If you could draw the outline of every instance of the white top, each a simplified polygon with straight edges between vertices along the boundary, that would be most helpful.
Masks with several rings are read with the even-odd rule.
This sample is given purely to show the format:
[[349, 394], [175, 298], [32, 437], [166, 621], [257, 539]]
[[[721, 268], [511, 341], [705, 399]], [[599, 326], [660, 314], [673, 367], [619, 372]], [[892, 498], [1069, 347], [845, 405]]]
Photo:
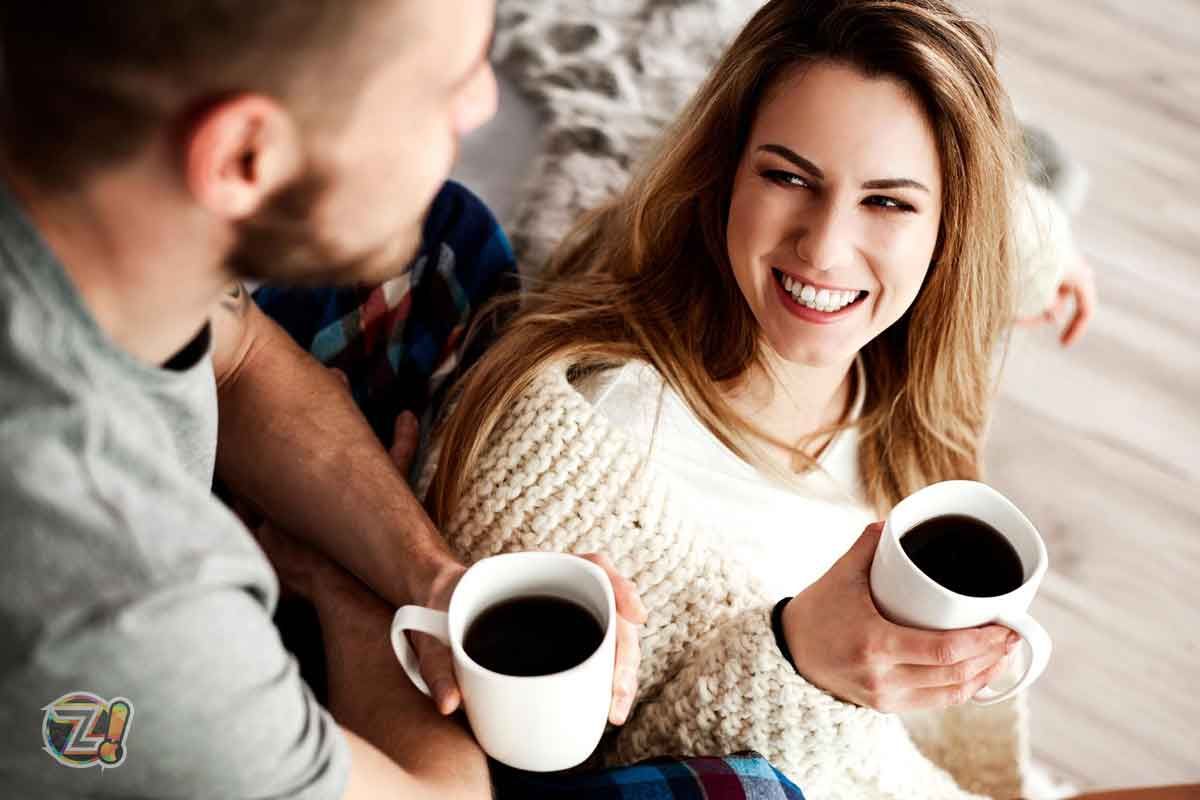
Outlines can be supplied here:
[[[876, 515], [864, 498], [858, 467], [858, 435], [854, 427], [838, 432], [818, 459], [819, 468], [801, 476], [796, 485], [787, 488], [758, 471], [721, 444], [650, 364], [633, 360], [623, 366], [584, 376], [573, 385], [599, 412], [647, 452], [649, 460], [681, 500], [698, 511], [693, 517], [708, 520], [712, 530], [728, 543], [730, 552], [758, 576], [769, 596], [780, 597], [797, 594], [825, 573], [849, 548]], [[865, 397], [865, 375], [860, 362], [855, 361], [859, 379], [849, 418], [858, 419]]]

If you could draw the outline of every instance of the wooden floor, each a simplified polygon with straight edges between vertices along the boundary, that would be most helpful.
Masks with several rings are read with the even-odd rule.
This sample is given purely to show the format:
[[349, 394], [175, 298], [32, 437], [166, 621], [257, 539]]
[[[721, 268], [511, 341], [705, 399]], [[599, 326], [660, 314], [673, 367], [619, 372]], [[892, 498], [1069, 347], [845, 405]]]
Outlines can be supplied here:
[[[1200, 781], [1200, 0], [965, 0], [964, 5], [994, 26], [1000, 43], [1001, 68], [1021, 116], [1051, 130], [1091, 172], [1091, 188], [1076, 225], [1077, 239], [1098, 273], [1101, 311], [1084, 340], [1069, 351], [1061, 350], [1049, 330], [1018, 334], [1009, 356], [989, 452], [989, 480], [1024, 508], [1046, 537], [1053, 566], [1033, 611], [1054, 637], [1056, 651], [1049, 670], [1033, 691], [1033, 747], [1038, 759], [1082, 788]], [[498, 121], [467, 142], [458, 176], [481, 192], [504, 220], [536, 144], [536, 123], [517, 95], [506, 88]]]
[[1082, 787], [1200, 781], [1200, 3], [1195, 0], [969, 0], [963, 4], [991, 24], [999, 38], [1002, 73], [1022, 117], [1051, 129], [1087, 167], [1092, 179], [1087, 201], [1075, 224], [1077, 239], [1097, 272], [1101, 310], [1083, 342], [1064, 352], [1048, 331], [1019, 335], [1010, 352], [989, 451], [989, 480], [1023, 507], [1046, 536], [1053, 568], [1033, 609], [1056, 641], [1052, 665], [1032, 693], [1034, 754]]

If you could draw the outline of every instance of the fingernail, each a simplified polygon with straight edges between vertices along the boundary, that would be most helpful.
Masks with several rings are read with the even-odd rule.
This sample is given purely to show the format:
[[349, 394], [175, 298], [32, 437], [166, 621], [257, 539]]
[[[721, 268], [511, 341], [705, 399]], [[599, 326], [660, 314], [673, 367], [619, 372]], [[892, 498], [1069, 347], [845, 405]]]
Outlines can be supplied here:
[[630, 704], [623, 696], [619, 701], [614, 703], [610, 717], [610, 722], [616, 725], [624, 724], [628, 716]]
[[449, 682], [444, 680], [434, 682], [431, 689], [437, 708], [443, 715], [451, 713], [454, 709], [455, 704], [454, 691]]
[[648, 617], [648, 610], [640, 597], [635, 597], [635, 608], [634, 613], [644, 622]]
[[1005, 648], [1005, 653], [1010, 653], [1020, 641], [1020, 636], [1012, 632], [1007, 638]]
[[411, 429], [417, 426], [417, 420], [413, 412], [406, 410], [401, 414], [400, 421], [402, 426], [406, 429]]

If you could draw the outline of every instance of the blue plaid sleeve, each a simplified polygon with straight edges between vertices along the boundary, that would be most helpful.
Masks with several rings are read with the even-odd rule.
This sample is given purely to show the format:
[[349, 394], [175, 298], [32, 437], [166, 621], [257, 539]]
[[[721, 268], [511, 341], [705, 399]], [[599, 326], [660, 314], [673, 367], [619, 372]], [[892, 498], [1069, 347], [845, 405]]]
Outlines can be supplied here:
[[805, 800], [802, 791], [756, 752], [746, 752], [723, 757], [700, 757], [685, 759], [657, 759], [629, 767], [572, 774], [539, 774], [516, 771], [493, 763], [493, 777], [497, 800]]
[[403, 409], [415, 412], [426, 430], [437, 414], [447, 387], [474, 361], [490, 341], [484, 334], [467, 341], [465, 335], [480, 310], [491, 299], [519, 288], [518, 273], [510, 243], [491, 211], [468, 188], [450, 180], [439, 191], [425, 219], [421, 249], [405, 272], [379, 285], [319, 288], [263, 286], [254, 293], [254, 300], [302, 347], [327, 366], [339, 368], [348, 378], [353, 397], [381, 440], [390, 444], [394, 419]]

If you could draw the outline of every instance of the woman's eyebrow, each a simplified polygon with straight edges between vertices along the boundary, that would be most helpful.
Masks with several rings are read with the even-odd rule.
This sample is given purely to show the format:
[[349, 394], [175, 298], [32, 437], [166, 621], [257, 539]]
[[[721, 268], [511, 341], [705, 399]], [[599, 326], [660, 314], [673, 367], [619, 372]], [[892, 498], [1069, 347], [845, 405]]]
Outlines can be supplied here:
[[[825, 179], [825, 175], [815, 164], [784, 145], [771, 143], [759, 146], [758, 150], [774, 154], [782, 157], [820, 181]], [[929, 189], [919, 181], [909, 178], [887, 178], [867, 181], [862, 184], [862, 189], [880, 189], [911, 188], [921, 190], [929, 193]]]
[[878, 179], [865, 182], [861, 185], [863, 189], [877, 189], [912, 188], [924, 191], [929, 193], [929, 189], [923, 184], [913, 179], [907, 178], [890, 178], [886, 179]]
[[766, 144], [759, 146], [758, 150], [775, 154], [789, 161], [818, 180], [824, 180], [824, 173], [815, 165], [810, 161], [785, 146], [778, 144]]

